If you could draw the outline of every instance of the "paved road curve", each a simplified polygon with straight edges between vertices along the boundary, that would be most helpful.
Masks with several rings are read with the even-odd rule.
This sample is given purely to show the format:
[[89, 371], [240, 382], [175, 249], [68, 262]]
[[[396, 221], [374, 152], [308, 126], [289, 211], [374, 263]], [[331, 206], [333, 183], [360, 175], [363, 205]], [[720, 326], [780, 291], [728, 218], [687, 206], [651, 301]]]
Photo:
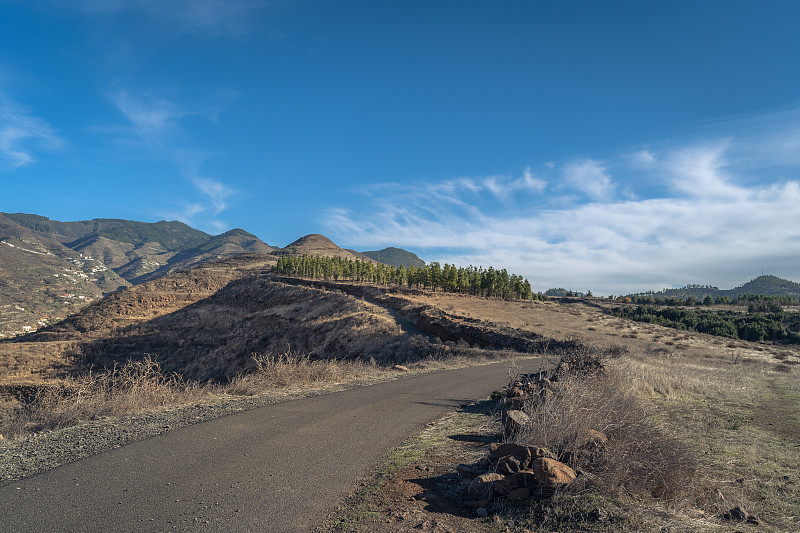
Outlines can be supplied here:
[[[455, 370], [268, 406], [187, 427], [72, 463], [0, 489], [0, 532], [59, 531], [306, 531], [324, 518], [342, 498], [351, 492], [360, 478], [374, 470], [386, 453], [407, 437], [462, 404], [485, 397], [505, 383], [507, 363]], [[538, 358], [519, 362], [524, 372], [539, 370]]]

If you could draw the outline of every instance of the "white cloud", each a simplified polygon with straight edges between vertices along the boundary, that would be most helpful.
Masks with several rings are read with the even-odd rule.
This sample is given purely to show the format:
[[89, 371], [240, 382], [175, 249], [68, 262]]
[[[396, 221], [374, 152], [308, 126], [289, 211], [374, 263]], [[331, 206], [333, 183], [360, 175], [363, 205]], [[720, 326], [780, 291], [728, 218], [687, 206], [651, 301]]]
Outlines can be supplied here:
[[573, 161], [564, 165], [562, 171], [565, 182], [569, 185], [579, 190], [593, 200], [608, 200], [613, 194], [615, 187], [610, 177], [604, 164], [598, 161], [590, 159], [582, 159]]
[[738, 198], [746, 192], [732, 184], [730, 178], [725, 172], [725, 168], [728, 163], [725, 156], [730, 144], [728, 141], [709, 146], [693, 147], [680, 150], [671, 155], [669, 160], [666, 164], [666, 169], [673, 174], [672, 179], [672, 185], [687, 195], [698, 197]]
[[123, 116], [129, 121], [133, 133], [146, 141], [159, 143], [169, 134], [177, 129], [177, 120], [189, 114], [181, 109], [175, 104], [165, 99], [154, 97], [138, 97], [131, 95], [128, 91], [123, 89], [115, 93], [112, 97], [112, 101]]
[[[745, 186], [732, 183], [729, 144], [724, 142], [652, 154], [657, 174], [670, 178], [674, 194], [655, 198], [621, 200], [611, 198], [605, 167], [588, 159], [572, 165], [571, 183], [584, 188], [599, 180], [601, 186], [591, 194], [592, 201], [551, 203], [523, 210], [492, 209], [492, 205], [475, 201], [472, 193], [463, 188], [457, 200], [444, 202], [419, 185], [387, 189], [368, 211], [330, 210], [324, 221], [334, 238], [351, 246], [375, 247], [395, 245], [421, 252], [426, 249], [438, 260], [464, 265], [495, 265], [527, 276], [538, 289], [561, 286], [604, 294], [663, 288], [682, 283], [713, 283], [727, 288], [743, 283], [763, 270], [787, 277], [800, 278], [800, 184], [797, 180]], [[534, 194], [514, 199], [529, 206]]]
[[172, 212], [173, 217], [190, 225], [209, 231], [218, 233], [229, 229], [228, 223], [218, 218], [221, 213], [229, 207], [229, 200], [239, 192], [219, 180], [201, 175], [201, 168], [206, 158], [205, 154], [189, 150], [174, 149], [171, 154], [181, 170], [184, 179], [194, 187], [194, 196], [199, 195], [199, 200], [184, 203], [181, 208]]
[[643, 149], [628, 155], [631, 167], [638, 170], [648, 170], [653, 168], [657, 161], [655, 154], [651, 150]]
[[209, 178], [196, 177], [191, 180], [193, 184], [211, 203], [214, 209], [214, 215], [218, 214], [227, 208], [227, 199], [236, 192], [222, 183]]
[[51, 149], [59, 147], [64, 143], [56, 133], [53, 127], [43, 120], [30, 114], [24, 107], [13, 101], [0, 91], [0, 168], [12, 169], [30, 164], [34, 161], [34, 149], [43, 148]]

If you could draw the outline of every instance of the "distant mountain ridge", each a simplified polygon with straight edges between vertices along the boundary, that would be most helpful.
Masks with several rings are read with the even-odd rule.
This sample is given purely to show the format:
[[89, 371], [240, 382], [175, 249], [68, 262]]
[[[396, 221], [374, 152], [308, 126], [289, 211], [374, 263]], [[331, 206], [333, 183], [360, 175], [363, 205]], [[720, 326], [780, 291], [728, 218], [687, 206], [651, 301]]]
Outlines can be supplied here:
[[397, 248], [365, 253], [343, 249], [321, 234], [305, 235], [282, 249], [268, 245], [251, 233], [239, 228], [217, 235], [211, 235], [177, 221], [161, 221], [152, 223], [106, 218], [68, 222], [53, 220], [41, 215], [22, 213], [0, 213], [0, 338], [35, 330], [44, 325], [52, 323], [116, 290], [159, 278], [171, 272], [197, 266], [208, 261], [252, 254], [263, 256], [265, 264], [274, 263], [280, 255], [314, 255], [366, 261], [384, 262], [367, 254], [373, 254], [390, 264], [399, 258], [406, 264], [425, 265], [415, 254]]
[[45, 238], [57, 241], [69, 248], [89, 257], [100, 260], [128, 282], [137, 283], [160, 276], [177, 269], [189, 267], [209, 259], [227, 257], [247, 252], [270, 253], [277, 248], [268, 245], [253, 235], [241, 229], [236, 229], [214, 236], [193, 228], [179, 221], [161, 221], [152, 223], [115, 219], [100, 218], [86, 221], [67, 222], [55, 221], [43, 216], [23, 213], [4, 214], [7, 218]]
[[657, 298], [686, 298], [691, 296], [700, 299], [708, 295], [714, 298], [723, 297], [734, 298], [738, 296], [750, 294], [767, 296], [800, 297], [800, 283], [770, 275], [761, 275], [740, 286], [730, 289], [720, 289], [714, 286], [704, 285], [689, 285], [685, 287], [673, 289], [666, 289], [657, 292], [653, 291], [628, 295], [632, 296], [651, 296]]
[[404, 266], [408, 267], [411, 266], [418, 268], [424, 267], [427, 264], [414, 253], [395, 247], [388, 247], [381, 250], [375, 251], [366, 251], [362, 254], [378, 262], [397, 267]]

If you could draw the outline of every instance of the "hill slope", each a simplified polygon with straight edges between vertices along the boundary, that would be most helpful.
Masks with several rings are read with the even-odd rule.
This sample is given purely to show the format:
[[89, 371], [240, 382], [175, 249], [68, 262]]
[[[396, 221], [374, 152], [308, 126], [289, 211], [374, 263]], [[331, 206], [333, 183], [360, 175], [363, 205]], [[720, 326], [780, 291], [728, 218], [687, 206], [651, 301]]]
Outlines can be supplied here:
[[100, 261], [85, 257], [44, 234], [31, 230], [0, 214], [0, 338], [20, 333], [60, 319], [106, 293], [130, 285]]
[[0, 271], [0, 335], [7, 336], [17, 334], [57, 320], [99, 298], [118, 289], [159, 277], [176, 270], [188, 268], [210, 260], [248, 253], [270, 253], [275, 249], [248, 232], [238, 228], [214, 237], [180, 222], [147, 223], [117, 219], [96, 219], [88, 221], [60, 222], [38, 215], [20, 213], [0, 214]]
[[351, 260], [363, 260], [363, 258], [353, 253], [338, 246], [325, 236], [318, 234], [311, 234], [300, 238], [278, 251], [278, 253], [288, 255], [311, 255], [329, 257], [339, 257]]
[[375, 251], [365, 251], [363, 254], [376, 261], [389, 265], [397, 267], [404, 266], [411, 266], [420, 268], [425, 266], [425, 262], [420, 259], [416, 254], [396, 247], [390, 247]]

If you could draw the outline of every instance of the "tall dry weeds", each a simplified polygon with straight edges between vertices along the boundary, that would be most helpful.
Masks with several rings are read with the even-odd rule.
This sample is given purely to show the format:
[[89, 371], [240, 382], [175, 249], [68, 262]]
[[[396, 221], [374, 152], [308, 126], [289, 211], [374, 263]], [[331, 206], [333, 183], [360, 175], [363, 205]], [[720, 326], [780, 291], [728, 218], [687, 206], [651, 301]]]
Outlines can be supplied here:
[[252, 358], [256, 367], [255, 371], [238, 376], [223, 388], [226, 393], [240, 395], [248, 395], [259, 394], [280, 389], [299, 389], [311, 386], [330, 385], [375, 376], [381, 370], [375, 361], [324, 359], [315, 359], [306, 354], [290, 350], [281, 353], [253, 354]]
[[27, 433], [63, 428], [100, 416], [116, 415], [136, 412], [161, 406], [190, 403], [208, 394], [208, 390], [195, 382], [187, 381], [176, 374], [163, 372], [158, 362], [148, 355], [140, 361], [133, 361], [98, 372], [90, 372], [82, 376], [67, 378], [55, 384], [41, 387], [18, 408], [4, 413], [0, 419], [0, 433], [12, 437]]
[[[697, 467], [688, 449], [658, 426], [653, 415], [636, 399], [629, 378], [612, 367], [591, 374], [560, 372], [548, 388], [550, 392], [541, 399], [527, 402], [525, 409], [532, 421], [514, 438], [518, 442], [547, 447], [572, 466], [587, 473], [586, 477], [590, 485], [607, 494], [649, 495], [661, 499], [674, 501], [680, 499], [692, 482]], [[597, 359], [590, 351], [580, 351], [590, 358], [582, 366], [573, 353], [567, 358], [574, 369], [576, 364], [582, 369], [596, 365]], [[591, 430], [602, 432], [608, 439], [606, 444], [598, 444], [591, 436]]]

